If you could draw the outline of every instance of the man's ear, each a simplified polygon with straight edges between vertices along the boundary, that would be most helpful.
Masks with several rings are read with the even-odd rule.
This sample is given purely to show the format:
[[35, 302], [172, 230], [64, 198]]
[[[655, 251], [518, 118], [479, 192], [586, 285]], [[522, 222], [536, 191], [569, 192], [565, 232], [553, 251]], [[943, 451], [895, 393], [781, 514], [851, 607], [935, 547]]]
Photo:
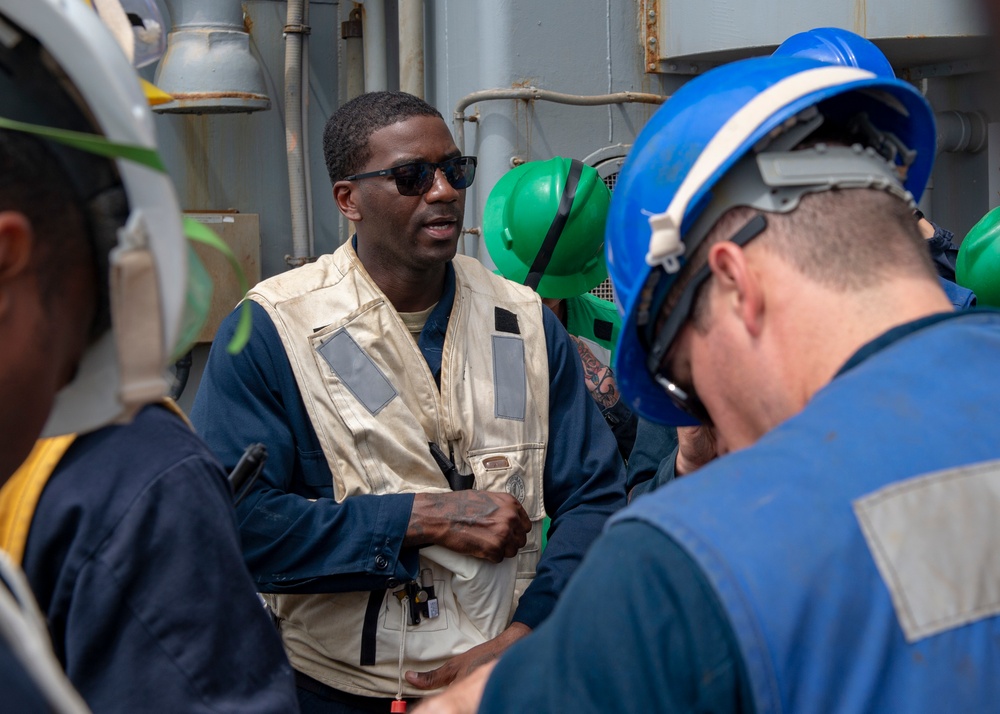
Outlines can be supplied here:
[[744, 324], [748, 332], [755, 337], [759, 336], [763, 328], [765, 301], [763, 286], [760, 281], [760, 277], [748, 261], [746, 254], [740, 246], [727, 241], [723, 241], [712, 246], [708, 255], [708, 263], [719, 291], [716, 296], [726, 306], [734, 311], [736, 315]]
[[26, 216], [21, 213], [13, 211], [0, 212], [0, 283], [8, 283], [12, 278], [19, 277], [30, 265], [34, 239], [32, 227]]
[[31, 266], [32, 251], [34, 247], [34, 236], [31, 224], [23, 214], [15, 211], [0, 212], [0, 315], [6, 312], [12, 299], [12, 288]]
[[357, 196], [354, 185], [348, 181], [339, 181], [333, 184], [333, 193], [334, 199], [341, 213], [351, 221], [356, 223], [363, 218], [356, 200]]

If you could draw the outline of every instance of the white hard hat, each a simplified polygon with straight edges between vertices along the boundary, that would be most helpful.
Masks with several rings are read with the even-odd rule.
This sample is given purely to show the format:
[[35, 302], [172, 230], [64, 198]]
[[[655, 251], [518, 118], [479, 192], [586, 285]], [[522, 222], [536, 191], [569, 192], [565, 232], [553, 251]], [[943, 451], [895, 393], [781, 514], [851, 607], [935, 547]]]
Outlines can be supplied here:
[[[32, 52], [47, 69], [54, 89], [69, 83], [75, 91], [66, 92], [90, 123], [89, 132], [104, 136], [104, 147], [76, 147], [112, 158], [128, 204], [127, 220], [121, 221], [106, 247], [96, 246], [102, 274], [106, 269], [110, 282], [111, 327], [100, 335], [85, 354], [75, 379], [60, 392], [42, 436], [85, 431], [130, 418], [141, 406], [166, 394], [166, 366], [177, 349], [185, 317], [189, 249], [184, 235], [181, 212], [172, 185], [158, 158], [152, 116], [135, 71], [96, 12], [81, 0], [0, 0], [0, 52], [9, 57]], [[15, 62], [12, 76], [0, 77], [14, 88], [0, 93], [0, 118], [27, 123], [29, 132], [51, 124], [39, 117], [38, 83], [18, 74]], [[62, 145], [70, 142], [58, 135], [47, 138]], [[37, 80], [38, 65], [30, 62], [21, 66], [32, 67]], [[9, 121], [0, 128], [17, 128]], [[19, 103], [20, 93], [30, 97]]]

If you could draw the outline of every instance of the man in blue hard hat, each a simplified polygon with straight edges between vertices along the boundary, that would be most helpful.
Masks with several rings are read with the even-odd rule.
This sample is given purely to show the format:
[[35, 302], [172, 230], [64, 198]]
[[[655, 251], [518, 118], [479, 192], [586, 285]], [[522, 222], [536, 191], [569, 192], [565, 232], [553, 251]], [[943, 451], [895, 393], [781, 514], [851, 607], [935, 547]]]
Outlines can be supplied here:
[[[881, 77], [894, 78], [895, 74], [888, 59], [874, 43], [857, 33], [837, 27], [820, 27], [792, 35], [779, 45], [772, 55], [777, 56], [808, 58], [831, 64], [865, 69]], [[654, 466], [655, 474], [648, 479], [650, 469], [643, 454], [653, 440], [660, 440], [659, 432], [650, 432], [654, 427], [645, 420], [640, 427], [636, 441], [637, 461], [629, 462], [629, 477], [628, 486], [632, 486], [633, 467], [642, 472], [639, 478], [648, 478], [630, 489], [630, 499], [656, 488], [672, 479], [702, 465], [715, 456], [716, 447], [710, 430], [696, 430], [697, 440], [682, 439], [682, 446], [696, 453], [693, 462], [681, 466], [684, 448]], [[956, 283], [956, 262], [959, 250], [952, 232], [928, 220], [918, 209], [915, 216], [921, 234], [925, 239], [942, 287], [955, 309], [964, 309], [977, 305], [975, 292]], [[673, 458], [677, 458], [677, 467], [673, 463]], [[685, 435], [683, 428], [679, 434]]]
[[[673, 425], [712, 423], [726, 455], [617, 513], [593, 547], [548, 621], [489, 670], [484, 668], [420, 712], [656, 712], [985, 711], [1000, 697], [1000, 603], [996, 488], [1000, 478], [1000, 424], [994, 417], [1000, 386], [995, 366], [1000, 343], [1000, 314], [985, 311], [955, 312], [942, 290], [912, 215], [931, 170], [935, 135], [932, 110], [911, 85], [864, 70], [795, 57], [764, 57], [726, 65], [689, 82], [649, 120], [619, 176], [608, 223], [609, 270], [625, 311], [616, 367], [622, 393], [639, 415]], [[939, 370], [958, 359], [966, 369], [945, 383]], [[938, 428], [941, 413], [948, 413], [953, 429]]]

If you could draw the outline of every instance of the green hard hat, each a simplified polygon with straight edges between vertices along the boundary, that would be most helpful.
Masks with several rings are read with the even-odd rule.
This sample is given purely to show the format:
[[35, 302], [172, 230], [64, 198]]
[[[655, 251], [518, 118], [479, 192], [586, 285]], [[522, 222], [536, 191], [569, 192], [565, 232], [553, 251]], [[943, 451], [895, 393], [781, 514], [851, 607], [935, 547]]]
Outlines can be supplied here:
[[980, 305], [1000, 307], [1000, 206], [990, 211], [973, 226], [965, 237], [961, 244], [956, 263], [956, 279], [958, 284], [973, 291]]
[[604, 254], [604, 229], [610, 201], [610, 192], [595, 169], [576, 160], [556, 157], [546, 161], [527, 162], [506, 173], [497, 183], [488, 197], [484, 213], [483, 232], [487, 249], [499, 272], [508, 279], [533, 287], [542, 297], [561, 299], [586, 293], [607, 279], [607, 269]]

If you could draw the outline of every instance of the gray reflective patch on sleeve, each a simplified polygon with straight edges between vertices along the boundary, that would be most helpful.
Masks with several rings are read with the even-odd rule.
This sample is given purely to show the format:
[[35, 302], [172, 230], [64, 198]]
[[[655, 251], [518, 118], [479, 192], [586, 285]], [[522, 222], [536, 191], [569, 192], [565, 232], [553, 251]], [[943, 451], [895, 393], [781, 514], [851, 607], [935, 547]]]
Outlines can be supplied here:
[[1000, 529], [995, 525], [1000, 509], [1000, 460], [915, 477], [855, 500], [853, 507], [879, 571], [890, 592], [895, 610], [907, 641], [912, 642], [995, 615], [1000, 611]]
[[526, 405], [526, 375], [524, 345], [522, 338], [494, 335], [492, 339], [494, 380], [495, 417], [523, 421], [525, 417]]
[[344, 328], [336, 332], [321, 344], [317, 349], [336, 375], [347, 388], [370, 413], [374, 415], [380, 412], [398, 393], [379, 368]]

